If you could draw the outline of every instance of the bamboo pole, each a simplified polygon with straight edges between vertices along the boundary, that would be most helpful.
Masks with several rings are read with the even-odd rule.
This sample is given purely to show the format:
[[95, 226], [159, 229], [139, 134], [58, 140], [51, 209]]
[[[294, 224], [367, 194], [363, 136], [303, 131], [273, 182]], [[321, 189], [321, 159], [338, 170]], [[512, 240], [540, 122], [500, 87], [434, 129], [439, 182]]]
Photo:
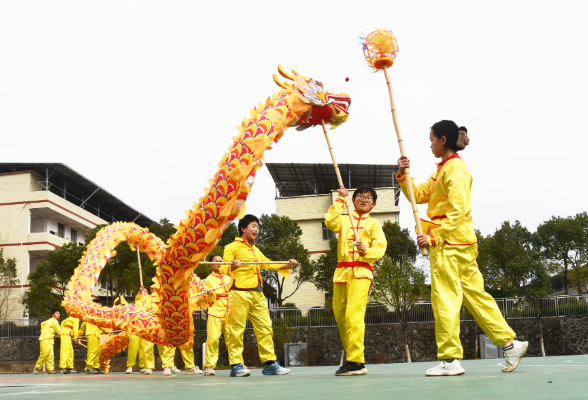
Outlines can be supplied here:
[[191, 296], [189, 297], [192, 298], [193, 298], [201, 295], [207, 291], [207, 290], [211, 290], [213, 291], [220, 288], [224, 287], [230, 284], [231, 283], [225, 283], [210, 289], [206, 289], [198, 293]]
[[[321, 122], [324, 133], [329, 149], [335, 170], [336, 174], [340, 187], [344, 187], [340, 173], [338, 165], [336, 161], [334, 153], [326, 127], [325, 123], [323, 119], [321, 119]], [[348, 199], [346, 197], [345, 204], [350, 220], [351, 224], [354, 234], [355, 243], [359, 242], [359, 237], [356, 225], [355, 226], [353, 215], [351, 211], [348, 203]]]
[[[280, 264], [289, 264], [289, 261], [256, 261], [254, 262], [241, 262], [241, 265], [261, 265]], [[222, 262], [202, 261], [198, 264], [205, 265], [232, 265], [232, 262]]]
[[[386, 65], [383, 69], [388, 89], [393, 120], [401, 155], [406, 157], [406, 154], [402, 137], [397, 119], [395, 103], [391, 84]], [[421, 223], [415, 199], [409, 169], [405, 168], [405, 173], [408, 195], [409, 193], [409, 200], [411, 204], [416, 226], [417, 232], [419, 235], [423, 234]], [[428, 252], [426, 247], [421, 247], [422, 255], [427, 256]]]
[[142, 271], [140, 256], [140, 253], [138, 245], [137, 245], [136, 249], [137, 251], [137, 255], [139, 268], [140, 276], [140, 285], [143, 286]]
[[[136, 247], [138, 261], [140, 278], [140, 286], [144, 288], [142, 274], [142, 269], [140, 257], [140, 253], [138, 245]], [[145, 295], [142, 291], [143, 305], [143, 311], [146, 312], [146, 302]]]

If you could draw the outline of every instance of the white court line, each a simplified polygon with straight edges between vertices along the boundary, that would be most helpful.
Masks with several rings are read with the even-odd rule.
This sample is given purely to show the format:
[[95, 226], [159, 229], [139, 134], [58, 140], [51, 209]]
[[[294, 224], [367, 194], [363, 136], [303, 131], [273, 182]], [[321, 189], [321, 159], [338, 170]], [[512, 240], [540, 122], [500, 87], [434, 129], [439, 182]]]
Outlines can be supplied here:
[[[556, 367], [554, 366], [561, 367], [588, 367], [588, 365], [567, 364], [561, 365], [537, 365], [521, 364], [525, 367]], [[499, 363], [496, 365], [500, 366], [504, 366], [504, 364], [503, 363]]]

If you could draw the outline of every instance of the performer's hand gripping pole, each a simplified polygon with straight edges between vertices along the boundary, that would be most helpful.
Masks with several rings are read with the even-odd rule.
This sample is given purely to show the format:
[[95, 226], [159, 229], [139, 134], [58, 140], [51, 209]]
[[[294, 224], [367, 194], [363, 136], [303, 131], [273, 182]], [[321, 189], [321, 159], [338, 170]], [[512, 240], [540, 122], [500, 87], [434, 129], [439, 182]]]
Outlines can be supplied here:
[[[384, 73], [389, 93], [393, 121], [399, 145], [401, 155], [406, 156], [405, 150], [402, 137], [397, 120], [396, 110], [395, 105], [392, 88], [388, 73], [386, 66], [383, 66]], [[411, 203], [417, 231], [419, 235], [423, 234], [421, 223], [415, 199], [409, 169], [405, 168], [405, 174], [409, 199]], [[422, 255], [427, 256], [428, 254], [426, 247], [421, 247]]]
[[[334, 166], [336, 174], [340, 187], [344, 187], [338, 166], [335, 157], [329, 137], [325, 123], [323, 119], [321, 119], [321, 122], [324, 133], [329, 149], [330, 153]], [[355, 243], [359, 242], [359, 238], [357, 228], [354, 222], [354, 218], [349, 206], [348, 200], [346, 197], [345, 203], [348, 215], [350, 219], [351, 225], [353, 229]]]

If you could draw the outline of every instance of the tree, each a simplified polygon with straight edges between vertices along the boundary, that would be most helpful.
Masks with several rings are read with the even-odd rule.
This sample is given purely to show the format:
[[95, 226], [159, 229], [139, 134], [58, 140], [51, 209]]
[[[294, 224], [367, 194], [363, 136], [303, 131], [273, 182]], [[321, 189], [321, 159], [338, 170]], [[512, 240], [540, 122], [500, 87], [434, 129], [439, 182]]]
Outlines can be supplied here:
[[519, 279], [527, 274], [534, 244], [533, 234], [518, 221], [513, 224], [506, 220], [493, 235], [486, 237], [478, 234], [478, 249], [479, 253], [478, 262], [479, 269], [484, 277], [485, 286], [491, 290], [500, 290], [506, 295], [514, 295], [526, 281]]
[[371, 297], [375, 300], [380, 303], [389, 305], [397, 315], [402, 327], [403, 337], [406, 353], [407, 362], [411, 362], [410, 350], [408, 344], [407, 334], [409, 318], [409, 313], [420, 299], [429, 295], [426, 283], [426, 273], [420, 268], [407, 261], [400, 263], [394, 263], [390, 257], [385, 256], [382, 262], [374, 268], [374, 279], [372, 289]]
[[588, 264], [578, 267], [577, 267], [572, 270], [569, 275], [570, 281], [571, 284], [576, 287], [578, 294], [584, 294], [583, 287], [584, 289], [584, 285], [588, 279]]
[[294, 288], [288, 295], [284, 291], [284, 283], [286, 278], [276, 271], [270, 271], [263, 268], [261, 273], [264, 279], [268, 284], [277, 289], [276, 298], [279, 307], [298, 290], [303, 283], [311, 280], [314, 272], [312, 264], [309, 257], [309, 252], [300, 241], [302, 230], [297, 222], [286, 216], [272, 215], [263, 214], [260, 219], [260, 232], [256, 239], [255, 243], [262, 253], [271, 260], [277, 260], [285, 261], [291, 259], [295, 259], [299, 262], [290, 272], [294, 279]]
[[541, 248], [541, 253], [544, 261], [553, 263], [559, 266], [560, 271], [563, 271], [565, 294], [568, 295], [569, 270], [579, 268], [585, 264], [587, 260], [588, 242], [588, 216], [585, 212], [572, 217], [563, 218], [561, 217], [554, 217], [538, 226], [536, 234], [538, 244]]
[[535, 250], [529, 255], [526, 267], [526, 274], [520, 278], [523, 283], [518, 291], [517, 289], [517, 294], [524, 297], [524, 301], [533, 308], [540, 332], [540, 341], [542, 356], [546, 357], [544, 343], [541, 319], [544, 315], [545, 309], [545, 298], [552, 294], [552, 288], [549, 271], [542, 262], [540, 256], [539, 252]]
[[34, 271], [29, 274], [28, 279], [30, 286], [26, 293], [23, 302], [27, 310], [30, 317], [36, 319], [46, 319], [50, 317], [52, 309], [59, 309], [65, 316], [65, 310], [61, 307], [61, 303], [67, 291], [67, 286], [72, 276], [80, 258], [82, 257], [85, 247], [73, 242], [70, 242], [61, 247], [49, 252], [46, 258]]
[[328, 297], [332, 299], [333, 291], [333, 278], [338, 262], [338, 240], [336, 236], [329, 240], [329, 251], [321, 255], [317, 260], [312, 262], [314, 271], [311, 281], [317, 289], [328, 293]]
[[419, 253], [418, 247], [410, 235], [410, 231], [406, 228], [402, 229], [398, 224], [390, 221], [386, 221], [381, 225], [387, 241], [386, 256], [388, 256], [393, 263], [402, 264], [407, 261], [411, 263], [415, 262]]
[[5, 320], [11, 312], [16, 309], [16, 302], [10, 300], [11, 294], [14, 290], [11, 286], [16, 286], [21, 282], [17, 278], [16, 259], [14, 258], [4, 260], [3, 249], [0, 248], [0, 318]]

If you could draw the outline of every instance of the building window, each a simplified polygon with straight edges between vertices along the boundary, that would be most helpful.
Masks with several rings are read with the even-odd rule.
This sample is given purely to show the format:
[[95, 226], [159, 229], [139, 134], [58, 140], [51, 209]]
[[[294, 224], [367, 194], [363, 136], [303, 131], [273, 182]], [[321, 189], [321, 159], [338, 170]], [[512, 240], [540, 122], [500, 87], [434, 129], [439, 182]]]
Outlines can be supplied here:
[[75, 229], [71, 229], [71, 241], [75, 243], [77, 242], [77, 231]]
[[57, 236], [63, 238], [65, 237], [65, 225], [60, 223], [58, 223], [58, 231]]
[[322, 222], [322, 226], [323, 240], [329, 240], [333, 238], [333, 231], [329, 230], [326, 226], [325, 222]]

